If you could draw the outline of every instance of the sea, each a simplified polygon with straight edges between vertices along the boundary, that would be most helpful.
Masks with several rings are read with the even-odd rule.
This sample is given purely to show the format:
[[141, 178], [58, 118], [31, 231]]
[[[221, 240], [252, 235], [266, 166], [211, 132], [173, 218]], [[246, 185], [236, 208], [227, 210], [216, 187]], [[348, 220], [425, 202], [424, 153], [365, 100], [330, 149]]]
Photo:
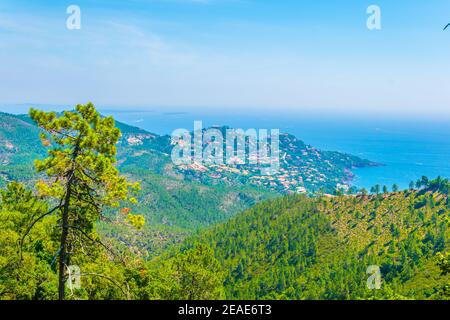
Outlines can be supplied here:
[[432, 178], [439, 176], [450, 178], [450, 120], [439, 119], [393, 118], [370, 116], [349, 117], [348, 115], [283, 112], [264, 112], [256, 110], [249, 112], [223, 109], [223, 111], [166, 112], [159, 110], [135, 110], [103, 109], [101, 113], [114, 116], [117, 120], [160, 134], [171, 134], [173, 130], [183, 128], [192, 131], [194, 127], [194, 121], [202, 121], [203, 127], [220, 126], [225, 125], [246, 130], [251, 128], [260, 129], [275, 129], [292, 134], [306, 143], [322, 150], [345, 152], [380, 163], [379, 167], [353, 169], [356, 176], [352, 183], [355, 187], [368, 189], [376, 184], [391, 186], [396, 183], [402, 189], [408, 188], [409, 183], [425, 176]]

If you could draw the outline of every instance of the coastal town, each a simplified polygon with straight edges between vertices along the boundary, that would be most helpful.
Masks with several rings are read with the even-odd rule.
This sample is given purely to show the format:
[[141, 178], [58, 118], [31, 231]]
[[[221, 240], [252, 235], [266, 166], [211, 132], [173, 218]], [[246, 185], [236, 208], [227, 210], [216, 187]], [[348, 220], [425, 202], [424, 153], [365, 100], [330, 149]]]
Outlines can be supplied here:
[[[318, 192], [332, 193], [337, 189], [345, 192], [349, 190], [354, 176], [352, 169], [362, 167], [379, 166], [377, 163], [344, 153], [329, 151], [322, 151], [309, 145], [289, 133], [280, 133], [279, 138], [279, 166], [277, 171], [269, 175], [261, 174], [261, 164], [255, 165], [253, 159], [247, 157], [245, 162], [223, 161], [219, 163], [214, 163], [213, 159], [204, 159], [175, 166], [175, 170], [187, 179], [209, 184], [225, 183], [229, 185], [246, 184], [285, 194], [302, 194]], [[170, 153], [173, 143], [168, 137], [164, 138], [142, 134], [134, 136], [128, 136], [127, 141], [130, 146], [146, 145], [145, 141], [151, 140], [152, 148], [164, 151], [166, 156]], [[251, 148], [252, 139], [246, 139], [245, 151]], [[203, 148], [207, 148], [214, 141], [203, 141]], [[220, 130], [224, 130], [228, 127], [221, 127]], [[222, 149], [226, 150], [225, 144]]]

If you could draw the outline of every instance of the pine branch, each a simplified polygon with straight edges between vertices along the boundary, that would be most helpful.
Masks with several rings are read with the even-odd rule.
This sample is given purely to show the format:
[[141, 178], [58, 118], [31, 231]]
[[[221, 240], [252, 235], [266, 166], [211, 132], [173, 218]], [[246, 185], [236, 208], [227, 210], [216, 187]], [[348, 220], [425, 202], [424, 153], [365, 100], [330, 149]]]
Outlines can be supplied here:
[[21, 261], [22, 259], [22, 252], [24, 240], [26, 237], [30, 232], [36, 223], [43, 219], [45, 217], [51, 214], [62, 207], [62, 200], [59, 205], [55, 207], [46, 213], [40, 216], [32, 222], [30, 226], [27, 229], [24, 234], [21, 238], [19, 242], [20, 258]]

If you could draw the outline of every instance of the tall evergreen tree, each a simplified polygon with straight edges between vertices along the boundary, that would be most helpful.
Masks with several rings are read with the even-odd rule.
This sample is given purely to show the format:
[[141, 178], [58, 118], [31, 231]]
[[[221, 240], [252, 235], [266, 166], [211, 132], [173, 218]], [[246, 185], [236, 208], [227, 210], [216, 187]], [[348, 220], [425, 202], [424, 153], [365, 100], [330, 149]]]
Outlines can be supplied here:
[[[120, 201], [126, 200], [137, 201], [129, 197], [130, 191], [138, 189], [138, 184], [129, 182], [121, 175], [115, 166], [116, 144], [120, 136], [120, 130], [115, 127], [113, 117], [102, 118], [92, 104], [77, 105], [75, 111], [66, 111], [61, 115], [51, 112], [47, 112], [31, 109], [30, 116], [43, 131], [41, 138], [45, 146], [49, 147], [47, 159], [35, 161], [37, 171], [46, 173], [47, 179], [40, 181], [37, 185], [40, 195], [53, 199], [55, 206], [51, 210], [39, 217], [36, 221], [56, 211], [59, 215], [60, 239], [58, 275], [58, 295], [61, 300], [65, 299], [65, 293], [66, 271], [70, 263], [71, 254], [76, 251], [75, 242], [82, 243], [86, 241], [98, 241], [93, 233], [95, 223], [101, 216], [105, 206], [118, 206]], [[143, 219], [129, 219], [141, 223]], [[28, 231], [33, 227], [33, 222]]]

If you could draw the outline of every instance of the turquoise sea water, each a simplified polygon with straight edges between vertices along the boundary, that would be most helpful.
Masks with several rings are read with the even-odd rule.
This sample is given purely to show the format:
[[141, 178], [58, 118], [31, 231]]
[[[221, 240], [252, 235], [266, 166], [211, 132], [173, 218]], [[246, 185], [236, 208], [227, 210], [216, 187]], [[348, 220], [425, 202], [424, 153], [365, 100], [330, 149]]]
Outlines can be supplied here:
[[392, 186], [395, 182], [402, 188], [407, 188], [410, 181], [418, 179], [423, 175], [433, 178], [437, 176], [450, 177], [450, 122], [445, 121], [417, 120], [394, 120], [359, 118], [350, 119], [343, 117], [333, 116], [282, 114], [240, 114], [235, 112], [195, 113], [174, 112], [168, 113], [154, 111], [150, 112], [136, 111], [119, 111], [103, 110], [102, 113], [113, 115], [118, 120], [161, 134], [170, 134], [174, 129], [181, 128], [193, 130], [193, 120], [202, 120], [204, 128], [214, 125], [227, 125], [231, 127], [244, 129], [253, 128], [276, 129], [293, 134], [307, 143], [323, 150], [328, 150], [346, 152], [384, 164], [383, 167], [355, 169], [356, 177], [353, 184], [359, 187], [369, 188], [375, 184]]

